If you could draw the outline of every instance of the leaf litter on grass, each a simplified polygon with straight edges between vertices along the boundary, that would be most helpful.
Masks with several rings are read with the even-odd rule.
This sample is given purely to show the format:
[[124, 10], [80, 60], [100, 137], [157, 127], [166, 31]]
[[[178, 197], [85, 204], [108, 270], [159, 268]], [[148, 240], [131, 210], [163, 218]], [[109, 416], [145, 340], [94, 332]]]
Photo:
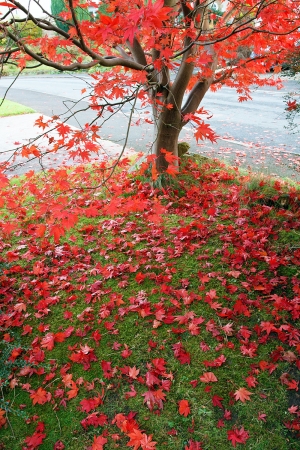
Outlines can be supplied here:
[[[113, 449], [117, 448], [150, 449], [227, 449], [242, 446], [246, 449], [294, 449], [299, 435], [299, 371], [300, 249], [295, 237], [299, 231], [299, 190], [280, 181], [272, 181], [273, 197], [270, 204], [270, 189], [265, 202], [259, 190], [244, 189], [250, 179], [214, 161], [190, 159], [184, 164], [177, 180], [157, 189], [143, 176], [120, 170], [107, 183], [105, 192], [87, 189], [100, 183], [104, 176], [98, 168], [50, 171], [45, 178], [33, 174], [3, 190], [1, 224], [1, 327], [4, 345], [10, 345], [9, 372], [6, 382], [1, 375], [2, 399], [0, 415], [1, 445], [13, 449]], [[290, 199], [283, 206], [275, 200], [283, 194]]]

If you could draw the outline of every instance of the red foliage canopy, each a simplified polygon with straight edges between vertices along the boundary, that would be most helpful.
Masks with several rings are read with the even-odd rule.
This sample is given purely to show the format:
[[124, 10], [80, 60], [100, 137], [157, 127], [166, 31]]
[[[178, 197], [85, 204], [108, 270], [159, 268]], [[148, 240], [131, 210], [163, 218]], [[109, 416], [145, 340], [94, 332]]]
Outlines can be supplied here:
[[[240, 102], [250, 98], [250, 87], [277, 83], [272, 79], [260, 76], [274, 66], [279, 69], [287, 54], [293, 51], [300, 38], [300, 24], [299, 3], [292, 0], [258, 0], [229, 2], [224, 0], [213, 2], [180, 0], [158, 0], [129, 2], [124, 0], [79, 1], [65, 0], [66, 8], [57, 18], [57, 23], [64, 23], [69, 31], [64, 31], [53, 23], [50, 12], [41, 7], [39, 16], [33, 14], [19, 1], [2, 2], [3, 13], [0, 17], [0, 32], [7, 38], [0, 40], [0, 61], [4, 64], [16, 63], [22, 71], [32, 60], [63, 71], [73, 71], [93, 68], [92, 81], [84, 91], [89, 98], [96, 117], [106, 119], [125, 103], [131, 101], [134, 108], [137, 102], [143, 107], [148, 104], [152, 104], [157, 128], [154, 150], [158, 159], [156, 168], [176, 174], [173, 164], [165, 150], [176, 156], [178, 136], [183, 126], [190, 121], [195, 125], [195, 138], [216, 140], [216, 135], [203, 120], [207, 113], [199, 106], [208, 89], [216, 90], [225, 85], [236, 88]], [[52, 123], [38, 122], [42, 128], [56, 124], [59, 136], [50, 142], [47, 151], [56, 152], [63, 145], [71, 158], [78, 157], [86, 161], [92, 152], [97, 152], [99, 146], [97, 142], [99, 125], [88, 125], [80, 131], [75, 131], [53, 119]], [[44, 31], [44, 37], [35, 39], [20, 36], [17, 25], [23, 21], [22, 13]], [[35, 143], [15, 152], [26, 157], [40, 157], [44, 154]], [[78, 15], [78, 6], [87, 13]], [[58, 237], [61, 231], [55, 228], [55, 232]], [[109, 71], [96, 71], [102, 67]]]

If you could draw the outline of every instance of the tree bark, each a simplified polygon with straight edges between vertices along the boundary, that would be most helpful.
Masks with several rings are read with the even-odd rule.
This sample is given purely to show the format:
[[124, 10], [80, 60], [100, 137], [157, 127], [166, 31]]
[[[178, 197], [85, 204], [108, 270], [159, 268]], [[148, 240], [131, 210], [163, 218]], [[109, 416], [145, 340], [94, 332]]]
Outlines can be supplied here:
[[180, 112], [175, 110], [169, 110], [165, 109], [160, 115], [158, 120], [157, 127], [157, 132], [155, 144], [156, 164], [157, 171], [160, 173], [165, 172], [168, 166], [168, 162], [166, 160], [164, 154], [160, 151], [163, 149], [171, 152], [174, 156], [178, 156], [178, 138], [183, 125]]

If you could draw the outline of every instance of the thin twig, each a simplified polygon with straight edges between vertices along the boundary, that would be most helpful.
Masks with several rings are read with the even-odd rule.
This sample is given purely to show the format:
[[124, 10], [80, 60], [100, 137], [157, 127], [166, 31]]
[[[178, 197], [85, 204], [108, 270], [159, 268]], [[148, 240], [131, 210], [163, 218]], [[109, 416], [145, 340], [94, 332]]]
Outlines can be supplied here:
[[[8, 425], [9, 424], [13, 437], [16, 438], [16, 435], [15, 434], [12, 426], [7, 413], [7, 411], [5, 408], [5, 414]], [[3, 395], [3, 389], [1, 385], [1, 393], [2, 399], [5, 403], [4, 393]]]
[[54, 406], [53, 411], [56, 417], [60, 431], [60, 434], [62, 434], [62, 430], [61, 426], [60, 421], [56, 412], [54, 408], [55, 408]]
[[20, 75], [22, 73], [23, 69], [20, 70], [20, 71], [14, 79], [13, 81], [6, 90], [3, 98], [0, 104], [0, 108], [4, 102], [5, 99], [7, 95], [9, 90], [14, 83], [15, 83], [17, 79]]

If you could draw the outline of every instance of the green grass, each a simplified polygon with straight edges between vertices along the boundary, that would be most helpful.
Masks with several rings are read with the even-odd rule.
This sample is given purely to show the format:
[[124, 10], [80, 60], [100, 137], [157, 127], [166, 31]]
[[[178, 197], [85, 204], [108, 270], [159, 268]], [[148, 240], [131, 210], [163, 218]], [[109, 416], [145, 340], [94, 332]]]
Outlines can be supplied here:
[[[46, 65], [42, 65], [37, 67], [32, 68], [24, 69], [21, 76], [28, 75], [34, 75], [53, 74], [57, 74], [61, 72], [51, 67], [45, 66]], [[1, 76], [16, 76], [19, 72], [20, 71], [18, 67], [11, 65], [5, 65], [2, 70]]]
[[28, 107], [15, 102], [10, 101], [5, 99], [3, 103], [2, 104], [2, 99], [0, 99], [0, 105], [1, 103], [0, 110], [0, 117], [5, 117], [9, 116], [27, 114], [36, 112], [36, 111]]
[[[42, 64], [37, 67], [30, 68], [30, 66], [22, 71], [22, 76], [48, 75], [55, 75], [60, 74], [63, 72], [48, 66]], [[2, 69], [1, 76], [15, 76], [19, 73], [19, 69], [17, 67], [10, 65], [5, 65]], [[83, 70], [78, 72], [87, 73], [102, 72], [110, 70], [109, 68], [99, 66], [95, 66], [87, 71]]]
[[[287, 409], [300, 404], [297, 390], [287, 388], [286, 379], [299, 380], [295, 362], [299, 353], [296, 299], [300, 291], [299, 212], [295, 199], [299, 193], [293, 186], [291, 201], [283, 205], [276, 203], [277, 195], [288, 195], [288, 185], [270, 182], [270, 187], [232, 171], [216, 161], [195, 158], [186, 162], [176, 183], [165, 180], [163, 190], [155, 190], [141, 175], [116, 172], [103, 194], [79, 188], [97, 184], [100, 177], [97, 165], [65, 173], [66, 180], [78, 188], [67, 198], [82, 210], [76, 225], [55, 243], [48, 228], [42, 238], [36, 235], [34, 225], [42, 223], [51, 224], [60, 205], [50, 206], [62, 175], [52, 170], [48, 175], [22, 177], [22, 183], [13, 179], [3, 198], [1, 226], [8, 222], [16, 227], [10, 235], [3, 227], [0, 260], [0, 293], [3, 336], [13, 342], [3, 341], [0, 356], [0, 372], [3, 399], [7, 402], [7, 420], [0, 430], [0, 449], [21, 450], [27, 437], [33, 435], [39, 422], [44, 423], [46, 436], [39, 449], [52, 450], [57, 441], [62, 441], [67, 450], [85, 450], [92, 447], [95, 436], [106, 436], [105, 450], [132, 448], [127, 425], [118, 426], [117, 414], [127, 415], [128, 426], [153, 436], [157, 450], [189, 450], [191, 440], [200, 443], [203, 450], [233, 449], [226, 432], [244, 427], [250, 438], [236, 447], [247, 450], [294, 450], [298, 447], [297, 432], [289, 428], [298, 418]], [[144, 401], [143, 393], [159, 389], [165, 394], [165, 401], [151, 410]], [[42, 386], [51, 396], [47, 403], [33, 405], [30, 394]], [[83, 426], [82, 421], [94, 413], [106, 415], [105, 423], [98, 426]], [[105, 208], [109, 205], [107, 198], [114, 189], [118, 191], [117, 199], [122, 201], [111, 217]], [[101, 396], [103, 402], [88, 412], [83, 411], [81, 401]], [[69, 387], [62, 381], [67, 373], [79, 388], [76, 396], [68, 400]], [[236, 401], [233, 393], [243, 386], [252, 393], [250, 401]], [[148, 215], [159, 203], [168, 209], [157, 223]], [[178, 401], [188, 400], [191, 409], [186, 418], [178, 413]], [[8, 367], [7, 355], [12, 347], [24, 349]], [[179, 359], [173, 350], [179, 342], [191, 361]], [[213, 372], [218, 382], [204, 383], [199, 380], [204, 372]], [[52, 348], [46, 349], [49, 332], [58, 336]], [[96, 360], [76, 359], [82, 348]], [[103, 360], [110, 363], [114, 372], [108, 377], [102, 366]], [[147, 386], [151, 370], [158, 380], [151, 387]], [[163, 360], [165, 370], [154, 370], [155, 362]], [[93, 216], [86, 217], [83, 211], [93, 204]], [[134, 368], [140, 372], [134, 378], [128, 375], [128, 368]], [[264, 326], [270, 321], [276, 331], [265, 332]], [[223, 407], [213, 405], [214, 396], [220, 397]], [[245, 380], [253, 376], [257, 384], [250, 387]], [[64, 340], [59, 338], [70, 326], [72, 330]], [[26, 361], [30, 372], [21, 373]], [[139, 205], [147, 199], [144, 210]], [[224, 363], [214, 363], [222, 356]], [[224, 419], [225, 410], [231, 415]], [[252, 354], [245, 351], [255, 347]], [[133, 202], [127, 210], [126, 202]], [[200, 322], [193, 328], [196, 318]]]

